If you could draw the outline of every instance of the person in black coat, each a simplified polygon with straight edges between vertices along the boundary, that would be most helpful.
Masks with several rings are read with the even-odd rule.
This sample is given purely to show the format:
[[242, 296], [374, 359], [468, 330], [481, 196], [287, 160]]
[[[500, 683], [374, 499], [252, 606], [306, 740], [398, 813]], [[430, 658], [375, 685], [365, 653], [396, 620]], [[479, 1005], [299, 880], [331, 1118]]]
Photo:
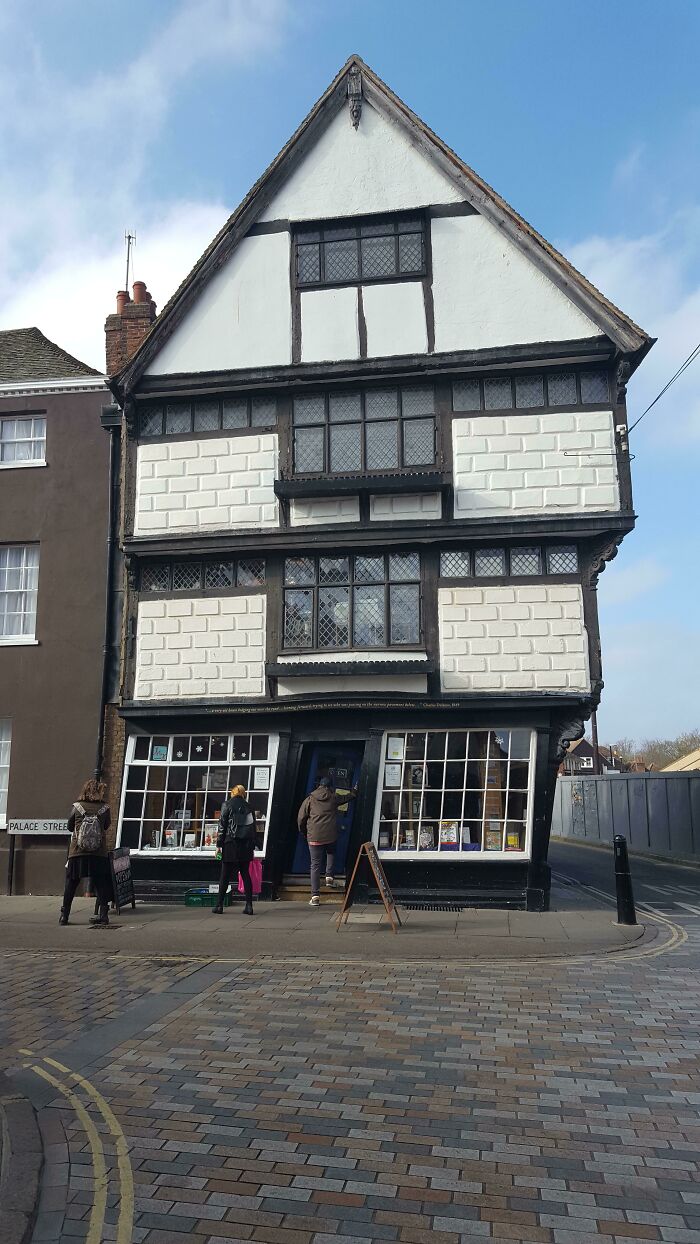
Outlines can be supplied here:
[[221, 867], [217, 905], [213, 909], [213, 914], [221, 914], [228, 886], [236, 881], [239, 873], [242, 879], [245, 896], [244, 914], [253, 915], [252, 894], [252, 882], [249, 872], [249, 865], [254, 856], [255, 844], [255, 816], [246, 799], [246, 792], [244, 786], [238, 785], [231, 790], [231, 798], [225, 801], [221, 810], [217, 840], [217, 848], [221, 850]]

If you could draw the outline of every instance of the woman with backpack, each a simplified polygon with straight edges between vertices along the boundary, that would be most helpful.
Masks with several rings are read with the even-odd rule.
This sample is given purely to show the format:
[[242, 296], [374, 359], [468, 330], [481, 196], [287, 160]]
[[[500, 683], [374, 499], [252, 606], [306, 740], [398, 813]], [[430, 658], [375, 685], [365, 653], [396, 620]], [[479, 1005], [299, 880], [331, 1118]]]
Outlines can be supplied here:
[[221, 810], [217, 840], [217, 848], [221, 853], [221, 867], [217, 905], [212, 909], [214, 914], [223, 914], [223, 906], [229, 883], [234, 884], [240, 872], [246, 900], [243, 914], [253, 915], [252, 897], [253, 893], [249, 867], [254, 855], [256, 826], [254, 813], [247, 801], [245, 787], [236, 784], [231, 791], [231, 798], [225, 801]]
[[97, 779], [91, 779], [85, 783], [68, 819], [68, 829], [71, 834], [69, 846], [63, 902], [59, 918], [59, 925], [68, 925], [72, 902], [81, 880], [87, 877], [99, 900], [99, 914], [90, 919], [91, 925], [109, 925], [108, 908], [112, 893], [111, 875], [109, 870], [107, 834], [111, 821], [110, 808], [105, 802], [105, 784]]

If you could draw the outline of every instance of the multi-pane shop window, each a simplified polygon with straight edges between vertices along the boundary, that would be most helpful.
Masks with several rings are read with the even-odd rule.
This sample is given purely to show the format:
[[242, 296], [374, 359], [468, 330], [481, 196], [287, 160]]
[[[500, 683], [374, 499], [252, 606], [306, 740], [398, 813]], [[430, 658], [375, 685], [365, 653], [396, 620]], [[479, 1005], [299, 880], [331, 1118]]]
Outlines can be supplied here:
[[365, 649], [412, 645], [420, 642], [420, 558], [416, 552], [384, 555], [288, 558], [285, 563], [284, 644], [285, 649]]
[[9, 780], [10, 752], [11, 744], [11, 721], [7, 719], [0, 719], [0, 828], [4, 828], [6, 823], [7, 799]]
[[256, 587], [265, 584], [265, 560], [261, 558], [248, 558], [235, 561], [224, 559], [213, 561], [182, 561], [145, 563], [141, 568], [140, 583], [141, 591], [157, 593], [214, 591], [235, 588]]
[[343, 221], [298, 228], [295, 233], [297, 286], [332, 286], [389, 280], [414, 279], [425, 274], [424, 220], [422, 216], [400, 216], [361, 222]]
[[0, 418], [0, 465], [18, 465], [30, 463], [36, 464], [44, 462], [46, 446], [46, 419], [42, 417]]
[[520, 375], [503, 375], [481, 378], [469, 378], [453, 382], [453, 410], [457, 412], [470, 412], [482, 410], [534, 409], [549, 407], [610, 404], [608, 374], [603, 371], [561, 371], [548, 373], [527, 373]]
[[294, 444], [294, 469], [296, 474], [383, 472], [433, 466], [436, 458], [435, 409], [435, 391], [431, 385], [415, 385], [398, 388], [381, 388], [358, 391], [306, 395], [295, 398], [293, 406]]
[[24, 638], [33, 638], [35, 633], [39, 562], [39, 545], [6, 545], [0, 547], [0, 642]]
[[256, 817], [258, 834], [262, 836], [264, 853], [277, 754], [278, 735], [244, 733], [235, 735], [133, 736], [129, 739], [118, 843], [133, 850], [169, 853], [175, 851], [214, 854], [221, 808], [233, 785], [242, 784]]
[[440, 575], [443, 579], [533, 576], [550, 575], [572, 575], [578, 573], [578, 554], [576, 545], [550, 545], [544, 546], [522, 546], [477, 548], [473, 550], [450, 550], [441, 552], [440, 565]]
[[269, 394], [253, 395], [176, 401], [146, 405], [141, 408], [139, 419], [139, 433], [142, 438], [188, 435], [249, 428], [275, 426], [277, 418], [277, 399]]
[[479, 853], [482, 857], [494, 852], [527, 853], [532, 769], [534, 762], [534, 735], [527, 729], [503, 729], [489, 730], [459, 730], [420, 732], [389, 732], [385, 741], [376, 842], [380, 852], [443, 853]]

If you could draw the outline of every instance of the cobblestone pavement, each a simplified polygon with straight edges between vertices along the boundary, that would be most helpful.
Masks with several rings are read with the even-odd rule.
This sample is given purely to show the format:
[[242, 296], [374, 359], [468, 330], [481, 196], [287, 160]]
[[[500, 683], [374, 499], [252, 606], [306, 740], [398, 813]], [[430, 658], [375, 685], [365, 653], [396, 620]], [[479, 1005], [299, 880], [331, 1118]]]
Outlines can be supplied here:
[[[605, 957], [549, 963], [312, 963], [267, 959], [236, 964], [105, 960], [94, 974], [103, 1008], [100, 1026], [88, 1031], [84, 981], [74, 994], [84, 1031], [70, 1025], [68, 1000], [56, 1029], [45, 1021], [41, 994], [70, 989], [71, 966], [37, 955], [11, 965], [8, 979], [21, 980], [15, 1032], [31, 1032], [38, 1018], [43, 1028], [16, 1079], [41, 1108], [47, 1163], [42, 1204], [33, 1240], [67, 1243], [90, 1237], [97, 1188], [93, 1126], [107, 1165], [105, 1227], [93, 1239], [172, 1244], [188, 1236], [208, 1244], [247, 1240], [283, 1244], [330, 1244], [382, 1240], [411, 1244], [459, 1244], [464, 1241], [630, 1244], [647, 1240], [700, 1244], [700, 1034], [700, 940], [690, 913], [682, 933], [666, 924], [658, 941]], [[88, 1117], [87, 1125], [65, 1095], [69, 1083]], [[129, 1179], [134, 1183], [132, 1226]]]

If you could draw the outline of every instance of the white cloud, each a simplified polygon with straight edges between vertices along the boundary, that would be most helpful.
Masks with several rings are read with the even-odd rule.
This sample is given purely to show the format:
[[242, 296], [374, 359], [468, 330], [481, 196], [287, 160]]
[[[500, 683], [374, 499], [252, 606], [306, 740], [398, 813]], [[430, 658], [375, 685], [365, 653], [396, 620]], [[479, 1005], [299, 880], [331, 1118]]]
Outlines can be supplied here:
[[218, 63], [244, 67], [275, 53], [285, 35], [291, 12], [289, 0], [187, 0], [173, 7], [153, 38], [126, 63], [77, 81], [62, 74], [61, 65], [38, 44], [29, 6], [2, 0], [0, 11], [0, 166], [4, 170], [3, 227], [0, 231], [0, 327], [38, 326], [69, 350], [94, 365], [103, 366], [102, 324], [123, 281], [124, 261], [123, 231], [127, 226], [136, 231], [144, 278], [160, 306], [166, 301], [231, 210], [218, 203], [187, 204], [174, 196], [158, 203], [149, 194], [148, 162], [182, 81], [203, 68]]

